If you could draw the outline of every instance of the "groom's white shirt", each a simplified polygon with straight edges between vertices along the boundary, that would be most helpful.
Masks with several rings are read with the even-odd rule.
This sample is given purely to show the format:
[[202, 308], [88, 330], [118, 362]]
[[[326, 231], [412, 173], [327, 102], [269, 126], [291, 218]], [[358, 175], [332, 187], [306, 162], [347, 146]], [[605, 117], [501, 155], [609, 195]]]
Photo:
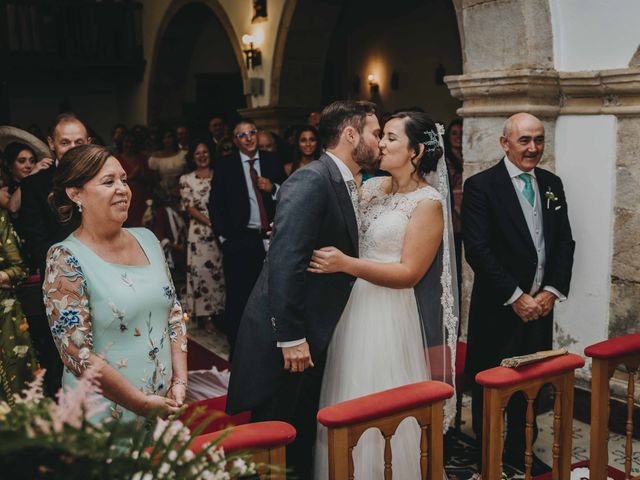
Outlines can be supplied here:
[[[347, 166], [335, 155], [327, 151], [324, 152], [334, 161], [340, 172], [345, 183], [350, 180], [355, 180], [354, 176]], [[302, 339], [284, 342], [277, 342], [277, 347], [283, 348], [287, 348], [296, 346], [306, 342], [306, 338], [302, 338]]]

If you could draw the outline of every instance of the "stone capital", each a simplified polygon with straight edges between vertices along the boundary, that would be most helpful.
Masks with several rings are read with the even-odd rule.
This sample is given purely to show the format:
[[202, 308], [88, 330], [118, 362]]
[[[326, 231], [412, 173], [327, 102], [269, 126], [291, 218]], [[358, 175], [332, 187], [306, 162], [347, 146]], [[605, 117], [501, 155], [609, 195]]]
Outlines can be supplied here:
[[526, 111], [541, 117], [555, 118], [559, 115], [593, 115], [608, 114], [620, 116], [640, 116], [640, 67], [598, 71], [568, 72], [560, 72], [544, 69], [523, 69], [487, 72], [445, 77], [446, 82], [453, 96], [464, 102], [463, 106], [457, 113], [464, 117], [498, 117], [507, 116], [520, 111]]

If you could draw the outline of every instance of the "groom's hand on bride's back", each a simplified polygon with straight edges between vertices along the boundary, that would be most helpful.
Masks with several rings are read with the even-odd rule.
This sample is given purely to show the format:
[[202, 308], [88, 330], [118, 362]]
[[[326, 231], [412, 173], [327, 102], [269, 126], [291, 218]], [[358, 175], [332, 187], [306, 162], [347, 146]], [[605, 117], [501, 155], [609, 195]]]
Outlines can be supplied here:
[[299, 373], [310, 367], [314, 367], [310, 352], [309, 345], [307, 342], [302, 342], [304, 343], [291, 347], [282, 347], [282, 352], [284, 360], [284, 369], [294, 373]]

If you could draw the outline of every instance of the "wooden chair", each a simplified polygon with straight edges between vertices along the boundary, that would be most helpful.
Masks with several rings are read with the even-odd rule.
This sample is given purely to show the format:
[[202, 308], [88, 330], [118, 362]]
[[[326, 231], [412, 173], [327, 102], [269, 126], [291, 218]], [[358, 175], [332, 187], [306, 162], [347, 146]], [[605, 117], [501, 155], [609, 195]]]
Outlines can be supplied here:
[[533, 442], [534, 408], [533, 404], [540, 388], [546, 384], [551, 384], [555, 388], [552, 479], [570, 480], [573, 404], [574, 370], [584, 365], [583, 358], [572, 353], [515, 369], [502, 367], [498, 367], [483, 371], [476, 375], [476, 382], [484, 387], [482, 459], [482, 480], [501, 480], [503, 467], [502, 456], [505, 430], [504, 413], [509, 400], [514, 393], [521, 391], [527, 400], [525, 463], [525, 479], [530, 480], [533, 457], [532, 446]]
[[443, 401], [453, 396], [454, 391], [450, 385], [436, 381], [428, 381], [402, 386], [322, 408], [318, 414], [318, 421], [328, 428], [329, 480], [345, 480], [354, 478], [354, 469], [352, 452], [362, 434], [370, 428], [378, 428], [385, 439], [384, 460], [384, 470], [385, 480], [392, 479], [392, 461], [391, 438], [399, 425], [406, 417], [414, 417], [421, 428], [421, 445], [419, 454], [423, 479], [442, 480], [443, 476]]
[[[627, 408], [625, 458], [625, 466], [624, 479], [631, 479], [633, 422], [634, 392], [635, 376], [640, 365], [640, 332], [607, 340], [590, 346], [585, 349], [585, 355], [592, 358], [592, 379], [590, 449], [590, 479], [595, 480], [607, 480], [608, 450], [609, 392], [609, 382], [614, 372], [619, 365], [624, 365], [628, 376], [626, 404]], [[633, 477], [636, 480], [640, 477]]]
[[226, 454], [236, 452], [244, 451], [248, 452], [257, 467], [260, 478], [269, 478], [273, 480], [284, 480], [286, 476], [286, 446], [295, 440], [296, 431], [289, 423], [276, 421], [260, 422], [236, 426], [229, 432], [225, 430], [198, 436], [189, 448], [196, 454], [201, 451], [204, 445], [219, 439], [222, 435], [226, 435], [220, 443]]

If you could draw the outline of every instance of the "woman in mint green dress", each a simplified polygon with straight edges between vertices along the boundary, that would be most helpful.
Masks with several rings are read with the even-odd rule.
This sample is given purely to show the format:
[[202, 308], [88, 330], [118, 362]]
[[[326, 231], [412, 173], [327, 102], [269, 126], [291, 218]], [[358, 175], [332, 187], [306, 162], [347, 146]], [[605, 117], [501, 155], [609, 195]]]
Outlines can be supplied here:
[[117, 160], [103, 146], [83, 145], [68, 151], [61, 160], [56, 173], [50, 202], [61, 221], [74, 222], [80, 225], [70, 236], [49, 249], [43, 290], [51, 331], [65, 366], [62, 382], [63, 387], [72, 386], [79, 375], [90, 366], [98, 367], [100, 385], [105, 401], [105, 410], [90, 419], [96, 422], [110, 417], [130, 420], [158, 409], [164, 415], [174, 412], [184, 402], [187, 379], [186, 352], [186, 331], [179, 302], [168, 271], [162, 249], [152, 232], [142, 228], [124, 229], [131, 193], [126, 180], [126, 174]]

